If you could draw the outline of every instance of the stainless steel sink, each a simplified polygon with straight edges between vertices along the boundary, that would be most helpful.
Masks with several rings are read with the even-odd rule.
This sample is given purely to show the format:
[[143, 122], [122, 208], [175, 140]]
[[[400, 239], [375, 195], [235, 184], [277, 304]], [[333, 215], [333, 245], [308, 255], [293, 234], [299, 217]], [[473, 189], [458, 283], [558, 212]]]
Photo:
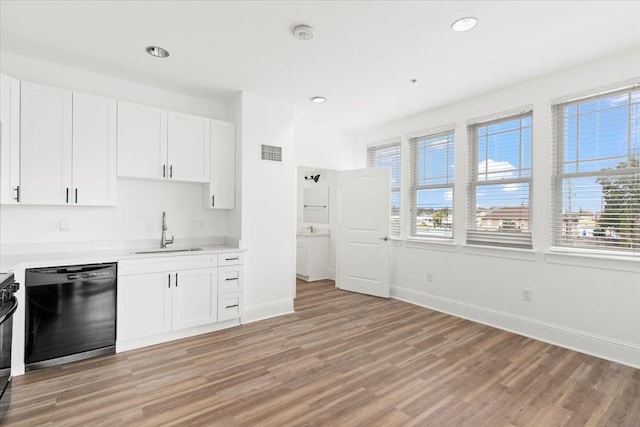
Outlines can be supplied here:
[[185, 249], [161, 249], [144, 251], [132, 252], [132, 254], [149, 254], [170, 253], [187, 252], [200, 251], [204, 249], [200, 248], [187, 248]]

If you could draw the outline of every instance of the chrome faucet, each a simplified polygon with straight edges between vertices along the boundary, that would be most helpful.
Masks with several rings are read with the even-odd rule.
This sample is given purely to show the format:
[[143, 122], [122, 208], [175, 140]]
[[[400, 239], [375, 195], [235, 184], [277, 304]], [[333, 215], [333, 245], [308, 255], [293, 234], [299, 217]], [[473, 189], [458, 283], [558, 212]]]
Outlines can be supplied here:
[[162, 229], [161, 244], [161, 248], [166, 248], [168, 243], [169, 244], [173, 244], [174, 242], [174, 236], [172, 235], [171, 239], [167, 239], [166, 236], [167, 225], [166, 224], [166, 212], [162, 212]]

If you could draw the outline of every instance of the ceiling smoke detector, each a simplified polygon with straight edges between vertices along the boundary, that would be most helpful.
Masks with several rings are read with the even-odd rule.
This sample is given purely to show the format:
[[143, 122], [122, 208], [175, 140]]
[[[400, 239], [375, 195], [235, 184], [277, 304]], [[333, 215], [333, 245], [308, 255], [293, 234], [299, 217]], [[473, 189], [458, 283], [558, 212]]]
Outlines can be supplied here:
[[165, 58], [169, 56], [169, 52], [163, 48], [156, 46], [148, 46], [147, 48], [146, 46], [146, 51], [149, 55], [160, 58]]
[[311, 98], [312, 103], [321, 104], [326, 102], [326, 98], [325, 98], [321, 96], [315, 96]]
[[451, 28], [453, 31], [460, 32], [465, 32], [470, 30], [474, 28], [477, 24], [478, 20], [474, 17], [465, 17], [457, 20], [452, 23]]
[[294, 27], [292, 31], [292, 34], [297, 38], [304, 41], [308, 41], [312, 39], [313, 39], [315, 34], [313, 29], [309, 26], [305, 25], [299, 25], [295, 27]]

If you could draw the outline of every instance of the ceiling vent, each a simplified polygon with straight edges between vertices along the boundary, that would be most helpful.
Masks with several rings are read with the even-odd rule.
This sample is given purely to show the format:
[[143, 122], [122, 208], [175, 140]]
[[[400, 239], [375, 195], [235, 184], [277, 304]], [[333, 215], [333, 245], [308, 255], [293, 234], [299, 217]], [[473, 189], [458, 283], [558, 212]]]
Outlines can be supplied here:
[[267, 145], [261, 144], [261, 159], [267, 161], [282, 162], [282, 147]]

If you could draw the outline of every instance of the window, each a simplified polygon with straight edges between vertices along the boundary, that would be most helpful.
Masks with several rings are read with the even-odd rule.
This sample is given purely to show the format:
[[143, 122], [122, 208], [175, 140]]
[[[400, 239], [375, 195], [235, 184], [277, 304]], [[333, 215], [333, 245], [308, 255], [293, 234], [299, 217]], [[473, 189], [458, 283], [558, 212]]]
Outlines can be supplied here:
[[528, 111], [517, 115], [479, 123], [471, 125], [469, 131], [471, 142], [469, 189], [469, 199], [467, 217], [467, 243], [524, 248], [532, 248], [531, 231], [530, 197], [532, 188], [531, 161], [532, 113]]
[[453, 239], [453, 201], [454, 179], [454, 134], [453, 130], [411, 139], [409, 143], [410, 151], [409, 198], [409, 236], [424, 237]]
[[399, 138], [380, 145], [369, 147], [367, 150], [367, 161], [368, 167], [386, 167], [391, 169], [390, 190], [390, 235], [397, 237], [400, 235], [400, 190], [401, 174], [400, 170], [401, 160], [401, 146]]
[[552, 230], [554, 246], [601, 250], [610, 250], [639, 255], [640, 251], [640, 84], [633, 87], [557, 104], [553, 107], [554, 143], [554, 214]]

